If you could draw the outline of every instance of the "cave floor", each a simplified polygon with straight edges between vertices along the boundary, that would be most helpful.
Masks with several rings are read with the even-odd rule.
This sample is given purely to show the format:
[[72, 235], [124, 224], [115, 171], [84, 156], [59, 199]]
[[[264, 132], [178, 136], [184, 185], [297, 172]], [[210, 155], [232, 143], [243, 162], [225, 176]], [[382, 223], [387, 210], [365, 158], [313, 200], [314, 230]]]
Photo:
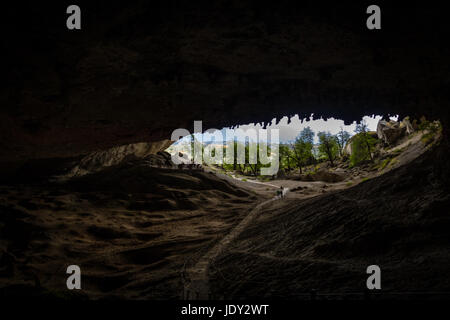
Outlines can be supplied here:
[[[209, 282], [212, 295], [219, 298], [277, 296], [297, 299], [310, 289], [359, 291], [365, 273], [360, 271], [365, 265], [382, 261], [387, 268], [395, 271], [388, 277], [395, 279], [394, 289], [407, 282], [407, 277], [398, 276], [402, 269], [411, 271], [427, 289], [443, 290], [449, 283], [437, 281], [433, 284], [425, 281], [420, 270], [440, 272], [448, 266], [448, 256], [440, 250], [448, 245], [448, 237], [440, 233], [448, 222], [440, 215], [420, 220], [431, 205], [448, 201], [438, 189], [416, 190], [424, 187], [414, 184], [405, 190], [401, 187], [407, 173], [409, 163], [423, 157], [430, 147], [421, 143], [419, 135], [413, 143], [406, 141], [390, 151], [397, 159], [393, 165], [380, 168], [366, 167], [344, 171], [347, 175], [344, 181], [334, 183], [319, 181], [300, 181], [293, 179], [278, 179], [260, 183], [233, 178], [213, 168], [207, 168], [205, 173], [153, 168], [139, 163], [111, 168], [65, 184], [41, 184], [0, 186], [1, 213], [0, 270], [0, 294], [5, 295], [32, 295], [77, 298], [182, 299], [186, 267], [199, 261], [238, 226], [257, 205], [273, 197], [279, 186], [290, 189], [285, 198], [267, 203], [245, 226], [211, 263]], [[80, 265], [83, 290], [76, 292], [66, 290], [66, 267], [73, 264]], [[413, 220], [405, 222], [404, 211], [416, 212]], [[416, 239], [407, 238], [415, 228], [420, 228]], [[388, 188], [395, 188], [389, 195], [384, 194]], [[399, 247], [404, 256], [394, 254]], [[409, 291], [419, 288], [410, 284]], [[402, 213], [398, 216], [391, 216], [397, 211]], [[422, 244], [414, 247], [415, 242]]]

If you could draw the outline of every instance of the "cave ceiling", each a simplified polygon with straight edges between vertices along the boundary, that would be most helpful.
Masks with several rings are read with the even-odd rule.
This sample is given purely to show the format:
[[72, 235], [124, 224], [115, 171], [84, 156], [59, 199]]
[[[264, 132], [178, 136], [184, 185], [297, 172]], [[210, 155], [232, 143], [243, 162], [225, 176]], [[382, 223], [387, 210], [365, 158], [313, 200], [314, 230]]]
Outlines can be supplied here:
[[2, 40], [4, 57], [1, 62], [6, 80], [0, 91], [3, 159], [66, 156], [128, 143], [169, 139], [172, 131], [177, 128], [192, 129], [194, 120], [203, 120], [204, 129], [253, 122], [267, 122], [286, 115], [337, 117], [349, 122], [371, 114], [397, 114], [447, 119], [448, 111], [449, 63], [448, 30], [443, 11], [416, 5], [394, 7], [389, 4], [381, 5], [383, 14], [383, 28], [374, 32], [365, 27], [365, 4], [335, 4], [319, 6], [314, 2], [276, 2], [266, 5], [261, 2], [224, 1], [220, 2], [164, 1], [131, 1], [117, 5], [106, 2], [81, 4], [83, 21], [82, 30], [70, 31], [65, 28], [65, 5], [46, 4], [28, 11], [13, 7], [3, 20], [9, 27]]

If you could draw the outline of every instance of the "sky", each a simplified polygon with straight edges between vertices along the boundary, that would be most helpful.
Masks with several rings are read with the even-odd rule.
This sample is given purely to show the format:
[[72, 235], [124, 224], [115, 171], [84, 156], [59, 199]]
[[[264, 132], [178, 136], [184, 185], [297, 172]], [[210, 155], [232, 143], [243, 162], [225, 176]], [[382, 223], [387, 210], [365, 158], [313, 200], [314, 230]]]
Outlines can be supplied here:
[[[309, 126], [316, 134], [314, 138], [316, 144], [318, 141], [317, 133], [321, 131], [326, 131], [332, 134], [336, 134], [340, 131], [341, 127], [353, 136], [357, 121], [349, 125], [345, 125], [343, 120], [333, 118], [323, 119], [324, 118], [314, 119], [312, 114], [309, 118], [300, 119], [297, 114], [289, 119], [286, 115], [279, 120], [273, 119], [264, 129], [262, 123], [254, 123], [242, 125], [236, 125], [231, 129], [241, 129], [245, 130], [254, 128], [255, 129], [263, 130], [272, 129], [279, 129], [279, 138], [281, 143], [285, 143], [296, 140], [295, 139], [302, 129]], [[363, 119], [367, 124], [370, 131], [376, 131], [376, 127], [378, 122], [382, 117], [378, 115], [374, 115], [370, 116], [364, 116]], [[213, 141], [212, 135], [206, 132], [203, 135], [203, 142]], [[190, 137], [186, 136], [178, 142], [186, 142], [190, 141]], [[195, 134], [195, 139], [200, 140], [200, 134]], [[397, 121], [398, 119], [398, 115], [390, 118]], [[220, 130], [224, 133], [227, 128], [224, 128]], [[238, 141], [242, 140], [238, 136]], [[233, 139], [225, 139], [229, 141]]]

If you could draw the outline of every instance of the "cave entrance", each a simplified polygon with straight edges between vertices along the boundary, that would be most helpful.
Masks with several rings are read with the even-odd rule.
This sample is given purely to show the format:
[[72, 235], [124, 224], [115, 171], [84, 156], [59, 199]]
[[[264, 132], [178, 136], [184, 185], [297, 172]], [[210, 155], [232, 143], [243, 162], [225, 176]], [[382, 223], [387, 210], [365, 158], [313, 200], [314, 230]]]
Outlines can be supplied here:
[[[310, 175], [304, 179], [312, 179], [311, 176], [321, 170], [329, 172], [351, 170], [355, 168], [364, 168], [368, 171], [382, 171], [402, 164], [424, 151], [428, 144], [433, 141], [438, 134], [440, 126], [439, 122], [429, 122], [425, 119], [411, 120], [407, 117], [399, 121], [398, 115], [384, 119], [379, 115], [364, 116], [360, 121], [347, 124], [342, 120], [333, 118], [323, 119], [314, 119], [314, 115], [302, 119], [296, 115], [292, 117], [283, 117], [278, 121], [274, 119], [268, 123], [253, 123], [223, 128], [219, 130], [213, 129], [185, 135], [170, 146], [166, 151], [170, 153], [174, 162], [180, 169], [201, 170], [205, 169], [218, 170], [228, 175], [262, 179]], [[421, 142], [421, 146], [416, 148], [409, 157], [400, 157], [405, 151]]]

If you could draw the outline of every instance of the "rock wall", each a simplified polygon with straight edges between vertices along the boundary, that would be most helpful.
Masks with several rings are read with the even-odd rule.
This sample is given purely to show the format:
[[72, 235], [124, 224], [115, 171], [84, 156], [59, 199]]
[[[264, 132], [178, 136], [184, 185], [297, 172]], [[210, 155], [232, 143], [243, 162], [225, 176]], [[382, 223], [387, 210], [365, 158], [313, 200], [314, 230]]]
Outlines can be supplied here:
[[258, 1], [212, 2], [179, 1], [176, 5], [169, 1], [127, 1], [126, 3], [101, 5], [91, 2], [83, 4], [83, 29], [79, 32], [68, 32], [64, 24], [65, 4], [30, 4], [27, 11], [20, 5], [10, 8], [2, 19], [9, 27], [3, 38], [5, 45], [0, 65], [5, 81], [0, 90], [0, 144], [2, 161], [23, 161], [28, 159], [72, 156], [132, 143], [169, 139], [172, 131], [177, 128], [192, 129], [194, 120], [204, 120], [204, 128], [220, 127], [242, 123], [271, 121], [273, 117], [288, 115], [338, 117], [350, 122], [368, 114], [392, 114], [409, 115], [415, 118], [425, 115], [431, 120], [448, 117], [448, 45], [448, 25], [443, 10], [424, 11], [422, 6], [411, 4], [406, 7], [385, 3], [382, 8], [395, 18], [387, 20], [389, 32], [370, 32], [364, 26], [364, 4], [342, 4], [318, 6], [313, 2], [262, 3]]
[[[148, 143], [144, 142], [125, 145], [90, 153], [81, 159], [68, 173], [64, 175], [65, 178], [79, 176], [98, 171], [107, 167], [117, 165], [127, 160], [132, 160], [142, 158], [149, 158], [150, 155], [155, 155], [169, 147], [172, 142], [169, 139], [155, 143]], [[154, 161], [159, 165], [163, 165], [166, 159], [165, 158], [160, 161]]]

